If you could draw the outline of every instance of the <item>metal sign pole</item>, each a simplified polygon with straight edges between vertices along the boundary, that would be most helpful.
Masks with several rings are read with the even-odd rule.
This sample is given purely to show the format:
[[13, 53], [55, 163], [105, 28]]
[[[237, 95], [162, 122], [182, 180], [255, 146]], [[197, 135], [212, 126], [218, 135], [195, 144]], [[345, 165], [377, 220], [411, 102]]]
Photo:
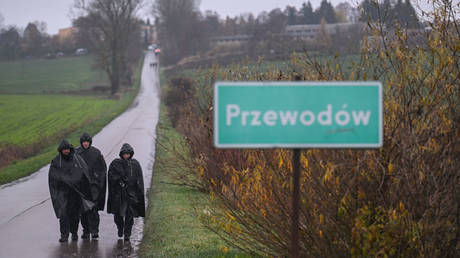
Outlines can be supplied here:
[[292, 247], [292, 257], [297, 258], [299, 257], [299, 216], [300, 194], [300, 149], [293, 149], [293, 160], [292, 158], [293, 165], [293, 187], [292, 210], [292, 241], [291, 243]]

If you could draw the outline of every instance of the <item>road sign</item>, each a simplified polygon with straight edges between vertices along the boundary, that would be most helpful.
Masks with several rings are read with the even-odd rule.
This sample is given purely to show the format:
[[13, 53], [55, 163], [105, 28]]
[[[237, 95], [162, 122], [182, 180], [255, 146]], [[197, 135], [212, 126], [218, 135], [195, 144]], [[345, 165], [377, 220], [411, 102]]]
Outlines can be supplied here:
[[262, 83], [252, 82], [217, 82], [214, 86], [214, 142], [216, 147], [221, 148], [380, 148], [383, 143], [383, 134], [382, 83], [373, 82], [266, 82]]

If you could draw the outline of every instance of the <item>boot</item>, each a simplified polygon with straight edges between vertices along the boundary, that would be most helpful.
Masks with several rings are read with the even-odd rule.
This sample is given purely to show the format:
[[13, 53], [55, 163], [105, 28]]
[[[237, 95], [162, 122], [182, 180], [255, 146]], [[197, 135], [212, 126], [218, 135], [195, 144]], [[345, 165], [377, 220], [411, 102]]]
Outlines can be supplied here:
[[98, 237], [98, 233], [94, 233], [90, 236], [94, 239], [98, 239], [99, 235]]
[[90, 234], [85, 232], [81, 235], [81, 238], [86, 240], [90, 238]]
[[61, 234], [61, 238], [60, 236], [59, 241], [59, 242], [63, 243], [61, 242], [67, 242], [68, 240], [69, 235], [67, 234]]
[[76, 232], [75, 234], [72, 234], [72, 238], [71, 236], [72, 241], [77, 241], [78, 240], [78, 236]]

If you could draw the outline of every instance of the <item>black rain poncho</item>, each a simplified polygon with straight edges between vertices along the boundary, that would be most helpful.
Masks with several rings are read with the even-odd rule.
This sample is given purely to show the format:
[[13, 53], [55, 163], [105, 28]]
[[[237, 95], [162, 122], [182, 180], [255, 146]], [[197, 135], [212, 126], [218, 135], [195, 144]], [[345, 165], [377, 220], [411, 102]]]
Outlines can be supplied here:
[[[142, 168], [137, 160], [132, 158], [134, 154], [133, 148], [128, 144], [124, 144], [119, 152], [120, 159], [113, 160], [109, 167], [108, 176], [108, 195], [107, 212], [113, 214], [117, 214], [124, 217], [126, 213], [126, 209], [130, 209], [133, 213], [134, 217], [145, 217], [145, 211], [144, 188]], [[130, 158], [126, 160], [121, 157], [125, 153], [131, 154]]]
[[[50, 194], [54, 210], [57, 218], [61, 218], [66, 213], [69, 202], [78, 202], [81, 206], [80, 213], [93, 208], [95, 204], [91, 201], [91, 194], [89, 184], [88, 168], [84, 160], [79, 155], [74, 153], [74, 147], [67, 140], [63, 140], [58, 148], [59, 154], [52, 160], [49, 171], [49, 186]], [[65, 149], [70, 149], [70, 155], [64, 155], [60, 152]], [[68, 196], [78, 196], [76, 199]]]
[[106, 163], [103, 156], [100, 151], [96, 148], [92, 146], [92, 139], [90, 135], [85, 132], [80, 138], [80, 144], [86, 141], [90, 142], [90, 146], [86, 149], [81, 146], [76, 149], [76, 153], [82, 157], [88, 166], [89, 176], [91, 187], [92, 200], [96, 203], [96, 210], [104, 210], [105, 205], [107, 177], [107, 168]]

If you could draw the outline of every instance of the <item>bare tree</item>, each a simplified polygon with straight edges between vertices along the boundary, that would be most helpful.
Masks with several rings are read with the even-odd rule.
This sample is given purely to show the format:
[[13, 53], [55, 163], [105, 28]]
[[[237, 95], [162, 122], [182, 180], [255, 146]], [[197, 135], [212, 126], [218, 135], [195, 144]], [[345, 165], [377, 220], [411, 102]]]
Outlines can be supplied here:
[[96, 63], [105, 70], [109, 78], [111, 85], [111, 93], [114, 94], [119, 90], [122, 73], [127, 67], [126, 60], [126, 55], [129, 44], [131, 40], [138, 40], [139, 35], [133, 35], [138, 25], [138, 20], [136, 17], [137, 12], [141, 6], [141, 0], [94, 0], [87, 2], [84, 0], [75, 0], [75, 8], [82, 12], [83, 16], [74, 21], [74, 25], [79, 28], [81, 34], [88, 39], [91, 44], [96, 57]]
[[153, 11], [154, 16], [157, 17], [159, 28], [159, 36], [163, 49], [168, 53], [166, 63], [172, 63], [176, 62], [181, 58], [188, 55], [194, 54], [199, 47], [202, 37], [202, 30], [198, 28], [200, 25], [200, 14], [198, 7], [201, 1], [195, 0], [155, 0]]
[[47, 23], [43, 21], [35, 21], [33, 22], [32, 22], [36, 27], [40, 33], [40, 34], [44, 35], [47, 34]]

